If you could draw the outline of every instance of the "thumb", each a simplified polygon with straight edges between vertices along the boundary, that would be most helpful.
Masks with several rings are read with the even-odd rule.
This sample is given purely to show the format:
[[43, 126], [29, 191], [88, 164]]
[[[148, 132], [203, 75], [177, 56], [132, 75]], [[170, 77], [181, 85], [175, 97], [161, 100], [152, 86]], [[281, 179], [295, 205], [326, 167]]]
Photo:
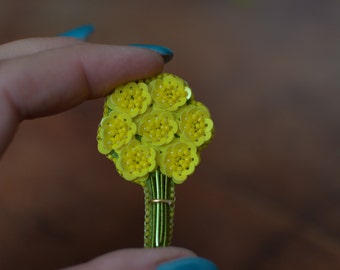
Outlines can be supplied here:
[[124, 249], [116, 251], [103, 255], [92, 260], [86, 263], [64, 269], [61, 270], [131, 270], [155, 270], [157, 266], [165, 262], [182, 258], [193, 257], [197, 256], [191, 251], [183, 248], [173, 247], [166, 247], [164, 248], [128, 249]]

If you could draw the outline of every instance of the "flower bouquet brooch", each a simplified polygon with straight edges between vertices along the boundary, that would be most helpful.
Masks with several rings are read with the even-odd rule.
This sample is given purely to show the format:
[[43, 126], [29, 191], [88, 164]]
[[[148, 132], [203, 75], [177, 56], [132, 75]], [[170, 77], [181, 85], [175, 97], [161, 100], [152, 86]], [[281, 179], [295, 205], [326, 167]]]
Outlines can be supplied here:
[[175, 199], [175, 185], [183, 183], [199, 163], [201, 150], [210, 142], [213, 132], [213, 123], [208, 109], [201, 103], [195, 100], [192, 91], [186, 81], [175, 75], [167, 73], [163, 73], [148, 79], [131, 82], [116, 88], [105, 100], [103, 117], [99, 125], [97, 134], [98, 148], [99, 152], [104, 155], [114, 163], [118, 172], [124, 179], [143, 186], [145, 196], [144, 247], [161, 247], [170, 245], [172, 240]]

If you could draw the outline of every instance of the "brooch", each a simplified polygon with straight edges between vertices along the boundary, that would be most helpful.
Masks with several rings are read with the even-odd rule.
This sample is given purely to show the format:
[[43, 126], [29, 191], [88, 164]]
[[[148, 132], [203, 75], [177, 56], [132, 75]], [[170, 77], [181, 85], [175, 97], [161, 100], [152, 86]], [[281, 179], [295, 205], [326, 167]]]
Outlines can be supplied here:
[[213, 135], [214, 125], [207, 107], [194, 99], [193, 92], [186, 81], [175, 75], [167, 73], [163, 73], [151, 78], [130, 82], [116, 88], [105, 100], [103, 117], [100, 122], [97, 134], [98, 151], [114, 163], [119, 174], [126, 180], [139, 184], [143, 188], [145, 197], [144, 240], [144, 247], [162, 247], [170, 245], [173, 233], [175, 198], [175, 186], [184, 182], [194, 171], [200, 160], [200, 153], [211, 140]]

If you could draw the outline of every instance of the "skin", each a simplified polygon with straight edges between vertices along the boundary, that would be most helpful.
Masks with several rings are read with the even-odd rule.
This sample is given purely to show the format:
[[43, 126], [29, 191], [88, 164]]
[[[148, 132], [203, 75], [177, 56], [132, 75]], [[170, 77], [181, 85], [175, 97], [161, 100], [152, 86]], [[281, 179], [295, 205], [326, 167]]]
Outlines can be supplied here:
[[[91, 44], [71, 38], [59, 37], [52, 38], [36, 38], [20, 40], [5, 44], [0, 46], [0, 159], [12, 139], [19, 125], [23, 120], [36, 118], [59, 113], [72, 108], [87, 100], [103, 97], [113, 88], [128, 81], [140, 79], [152, 76], [161, 72], [164, 64], [162, 57], [153, 51], [134, 47]], [[80, 265], [67, 268], [64, 270], [108, 270], [112, 269], [127, 270], [146, 270], [155, 269], [157, 265], [167, 261], [179, 258], [196, 256], [192, 251], [175, 247], [168, 248], [148, 249], [127, 249], [112, 252]]]

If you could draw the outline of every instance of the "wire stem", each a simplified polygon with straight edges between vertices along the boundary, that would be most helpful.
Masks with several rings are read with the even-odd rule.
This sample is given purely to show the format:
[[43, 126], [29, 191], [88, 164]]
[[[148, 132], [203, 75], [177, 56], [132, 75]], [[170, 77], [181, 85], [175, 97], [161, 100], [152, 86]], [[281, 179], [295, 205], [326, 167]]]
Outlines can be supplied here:
[[145, 201], [145, 210], [144, 233], [144, 247], [161, 247], [170, 246], [173, 232], [175, 199], [175, 185], [172, 179], [163, 174], [158, 170], [157, 170], [149, 176], [144, 187]]

